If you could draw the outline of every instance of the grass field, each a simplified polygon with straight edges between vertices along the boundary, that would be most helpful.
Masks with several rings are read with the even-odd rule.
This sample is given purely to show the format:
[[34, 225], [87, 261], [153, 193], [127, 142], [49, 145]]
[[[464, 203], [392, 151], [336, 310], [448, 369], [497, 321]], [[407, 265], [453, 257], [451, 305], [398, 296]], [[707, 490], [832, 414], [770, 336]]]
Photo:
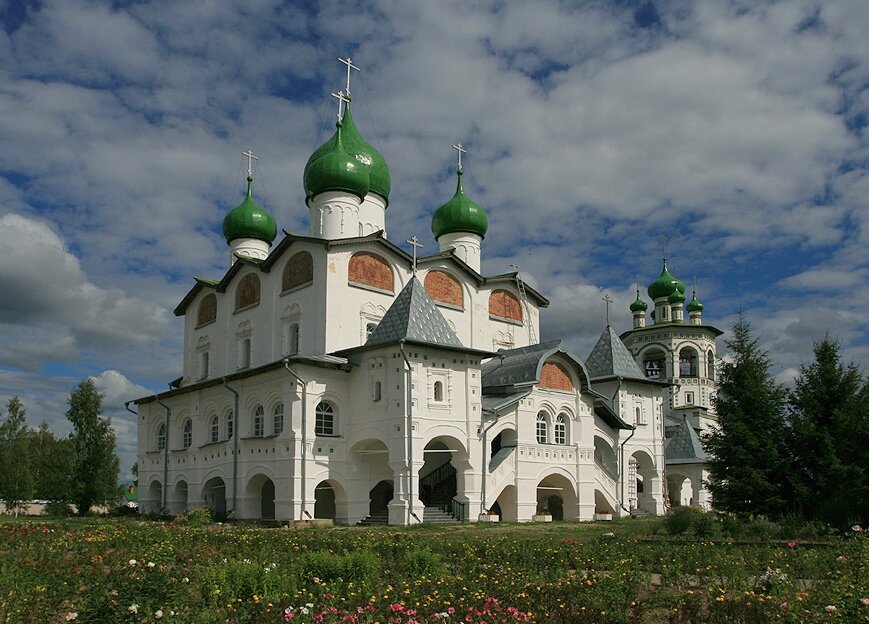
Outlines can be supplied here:
[[218, 525], [199, 527], [131, 519], [36, 520], [0, 520], [0, 623], [16, 624], [61, 622], [126, 623], [155, 622], [208, 623], [349, 622], [395, 624], [440, 622], [659, 623], [869, 622], [869, 540], [863, 531], [806, 540], [773, 539], [770, 531], [726, 539], [715, 525], [702, 531], [704, 538], [670, 534], [661, 520], [619, 521], [598, 524], [554, 523], [528, 525], [486, 524], [407, 528], [321, 528], [295, 529]]

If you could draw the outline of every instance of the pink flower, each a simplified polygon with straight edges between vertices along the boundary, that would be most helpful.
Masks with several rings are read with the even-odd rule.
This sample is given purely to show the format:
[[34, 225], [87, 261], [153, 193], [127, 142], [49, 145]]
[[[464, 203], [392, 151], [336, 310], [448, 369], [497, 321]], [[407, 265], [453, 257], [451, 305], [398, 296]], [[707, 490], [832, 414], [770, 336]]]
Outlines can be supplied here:
[[861, 603], [864, 607], [865, 606], [869, 607], [869, 598], [863, 598], [861, 599]]
[[828, 605], [825, 607], [825, 611], [828, 613], [832, 613], [836, 611], [837, 609], [838, 608], [834, 605]]
[[793, 548], [797, 546], [797, 543], [794, 541], [790, 541], [786, 544], [789, 548]]

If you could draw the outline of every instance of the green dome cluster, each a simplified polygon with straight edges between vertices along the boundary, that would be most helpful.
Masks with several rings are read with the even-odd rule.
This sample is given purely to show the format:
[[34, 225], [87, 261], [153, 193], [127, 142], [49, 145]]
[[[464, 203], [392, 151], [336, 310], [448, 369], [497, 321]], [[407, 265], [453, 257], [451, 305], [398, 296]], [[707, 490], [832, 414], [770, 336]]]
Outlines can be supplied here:
[[[313, 153], [308, 160], [304, 172], [305, 192], [308, 199], [325, 190], [345, 190], [363, 198], [369, 191], [378, 195], [388, 202], [389, 193], [391, 189], [391, 181], [388, 167], [383, 156], [362, 137], [354, 123], [348, 105], [336, 133]], [[352, 181], [343, 180], [330, 183], [328, 176], [333, 173], [345, 178], [346, 167], [331, 171], [324, 163], [317, 167], [313, 166], [326, 155], [335, 152], [339, 133], [343, 147], [343, 151], [354, 160], [360, 174], [365, 173], [365, 187], [363, 192], [358, 192], [362, 189], [361, 176], [351, 175]], [[310, 177], [313, 187], [309, 185], [309, 173], [312, 168], [318, 169]], [[353, 188], [343, 188], [352, 184]], [[334, 161], [329, 167], [335, 166]], [[338, 188], [323, 188], [332, 186]]]
[[[661, 276], [649, 286], [647, 291], [649, 296], [654, 300], [663, 297], [668, 297], [676, 291], [684, 295], [685, 289], [684, 284], [671, 275], [668, 271], [665, 260]], [[684, 303], [684, 296], [682, 300]]]
[[648, 304], [640, 298], [638, 293], [637, 299], [630, 305], [630, 312], [645, 312], [648, 308]]
[[703, 308], [703, 304], [696, 298], [695, 294], [687, 307], [688, 312], [702, 312]]
[[370, 185], [370, 179], [366, 167], [347, 151], [343, 143], [342, 122], [338, 122], [336, 132], [326, 145], [327, 149], [323, 150], [315, 160], [309, 162], [304, 171], [304, 185], [307, 199], [327, 191], [345, 191], [363, 199], [368, 192]]
[[484, 209], [465, 195], [462, 185], [462, 172], [460, 168], [457, 173], [457, 189], [453, 197], [447, 202], [437, 209], [432, 218], [431, 228], [436, 240], [446, 233], [466, 232], [476, 234], [484, 239], [488, 226], [488, 220]]
[[270, 213], [258, 205], [252, 195], [252, 177], [248, 176], [247, 181], [247, 194], [243, 202], [229, 212], [224, 219], [222, 226], [223, 233], [228, 243], [234, 239], [250, 238], [264, 241], [271, 245], [277, 235], [277, 228], [275, 220]]

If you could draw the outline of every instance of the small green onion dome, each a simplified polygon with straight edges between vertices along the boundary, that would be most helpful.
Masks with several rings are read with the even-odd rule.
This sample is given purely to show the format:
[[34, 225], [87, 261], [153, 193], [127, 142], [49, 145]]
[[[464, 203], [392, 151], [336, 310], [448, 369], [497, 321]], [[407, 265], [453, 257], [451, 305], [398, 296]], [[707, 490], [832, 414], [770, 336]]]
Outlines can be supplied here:
[[488, 220], [484, 209], [465, 195], [462, 185], [462, 177], [463, 173], [460, 168], [457, 172], [457, 190], [451, 199], [436, 210], [432, 218], [431, 228], [436, 240], [446, 233], [466, 232], [476, 234], [484, 239], [488, 226]]
[[[341, 120], [342, 132], [342, 141], [345, 149], [367, 172], [369, 179], [369, 190], [378, 195], [388, 202], [388, 198], [391, 187], [391, 181], [388, 167], [383, 156], [362, 137], [355, 125], [348, 105]], [[321, 157], [334, 149], [335, 134], [330, 139], [318, 148], [310, 157], [305, 168], [305, 179], [307, 179], [307, 172], [311, 165]], [[306, 183], [306, 193], [311, 197]]]
[[277, 236], [277, 228], [275, 220], [270, 213], [258, 205], [252, 195], [252, 177], [248, 176], [247, 181], [247, 194], [243, 202], [229, 212], [224, 219], [222, 226], [223, 233], [228, 243], [234, 239], [250, 238], [260, 240], [271, 244]]
[[654, 300], [663, 297], [667, 297], [677, 290], [684, 293], [684, 285], [669, 273], [665, 260], [662, 272], [659, 278], [650, 285], [647, 290], [649, 296]]
[[366, 167], [347, 151], [343, 141], [343, 123], [338, 121], [336, 133], [327, 144], [329, 148], [323, 151], [318, 158], [307, 165], [304, 171], [304, 188], [308, 199], [326, 191], [345, 191], [363, 199], [369, 190], [370, 178]]
[[690, 312], [702, 312], [703, 308], [703, 304], [697, 299], [695, 294], [692, 298], [691, 302], [688, 304], [687, 309]]
[[668, 297], [668, 302], [671, 304], [684, 303], [686, 299], [685, 295], [677, 289]]
[[636, 300], [630, 305], [630, 312], [645, 312], [648, 308], [647, 303], [641, 299], [638, 295]]

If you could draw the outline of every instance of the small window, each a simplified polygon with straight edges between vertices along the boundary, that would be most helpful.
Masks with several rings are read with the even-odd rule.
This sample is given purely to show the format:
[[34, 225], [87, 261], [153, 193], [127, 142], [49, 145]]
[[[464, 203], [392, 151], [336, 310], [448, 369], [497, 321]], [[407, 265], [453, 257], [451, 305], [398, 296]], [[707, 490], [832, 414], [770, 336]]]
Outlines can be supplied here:
[[250, 367], [251, 361], [251, 342], [250, 338], [243, 338], [241, 342], [240, 351], [240, 357], [239, 368], [246, 368]]
[[217, 415], [211, 417], [209, 424], [209, 440], [211, 443], [215, 443], [219, 441], [219, 423]]
[[380, 381], [375, 381], [373, 389], [373, 402], [377, 402], [381, 401], [382, 397], [382, 385]]
[[318, 435], [330, 436], [335, 435], [335, 424], [334, 409], [331, 404], [324, 402], [320, 402], [316, 408], [315, 434]]
[[232, 411], [228, 411], [226, 417], [226, 434], [228, 440], [233, 438], [234, 432], [234, 415]]
[[685, 401], [686, 405], [694, 405], [694, 392], [686, 392], [685, 395]]
[[200, 373], [199, 378], [202, 380], [207, 379], [209, 374], [209, 363], [210, 357], [208, 351], [205, 351], [200, 354]]
[[264, 409], [261, 405], [256, 407], [254, 414], [253, 421], [253, 437], [262, 437], [264, 434]]
[[555, 444], [566, 445], [567, 443], [567, 417], [563, 414], [559, 414], [556, 420], [554, 430]]
[[289, 331], [289, 350], [288, 355], [297, 355], [299, 352], [299, 323], [291, 323]]
[[157, 449], [161, 451], [166, 449], [166, 430], [165, 423], [161, 423], [158, 428], [157, 433]]
[[279, 403], [274, 407], [273, 418], [273, 434], [278, 435], [283, 432], [284, 424], [284, 408], [283, 403]]
[[367, 322], [366, 325], [365, 331], [366, 335], [366, 340], [376, 329], [378, 324], [375, 322]]
[[183, 426], [182, 436], [183, 448], [187, 449], [191, 446], [192, 442], [192, 422], [190, 419], [186, 419]]
[[710, 349], [707, 354], [706, 364], [707, 368], [707, 378], [711, 380], [715, 380], [715, 367], [714, 354]]
[[548, 435], [547, 419], [545, 414], [541, 412], [537, 415], [536, 426], [536, 438], [538, 443], [545, 444], [548, 442]]
[[443, 401], [444, 394], [443, 389], [443, 382], [439, 381], [435, 381], [433, 390], [434, 394], [434, 401], [441, 402]]

